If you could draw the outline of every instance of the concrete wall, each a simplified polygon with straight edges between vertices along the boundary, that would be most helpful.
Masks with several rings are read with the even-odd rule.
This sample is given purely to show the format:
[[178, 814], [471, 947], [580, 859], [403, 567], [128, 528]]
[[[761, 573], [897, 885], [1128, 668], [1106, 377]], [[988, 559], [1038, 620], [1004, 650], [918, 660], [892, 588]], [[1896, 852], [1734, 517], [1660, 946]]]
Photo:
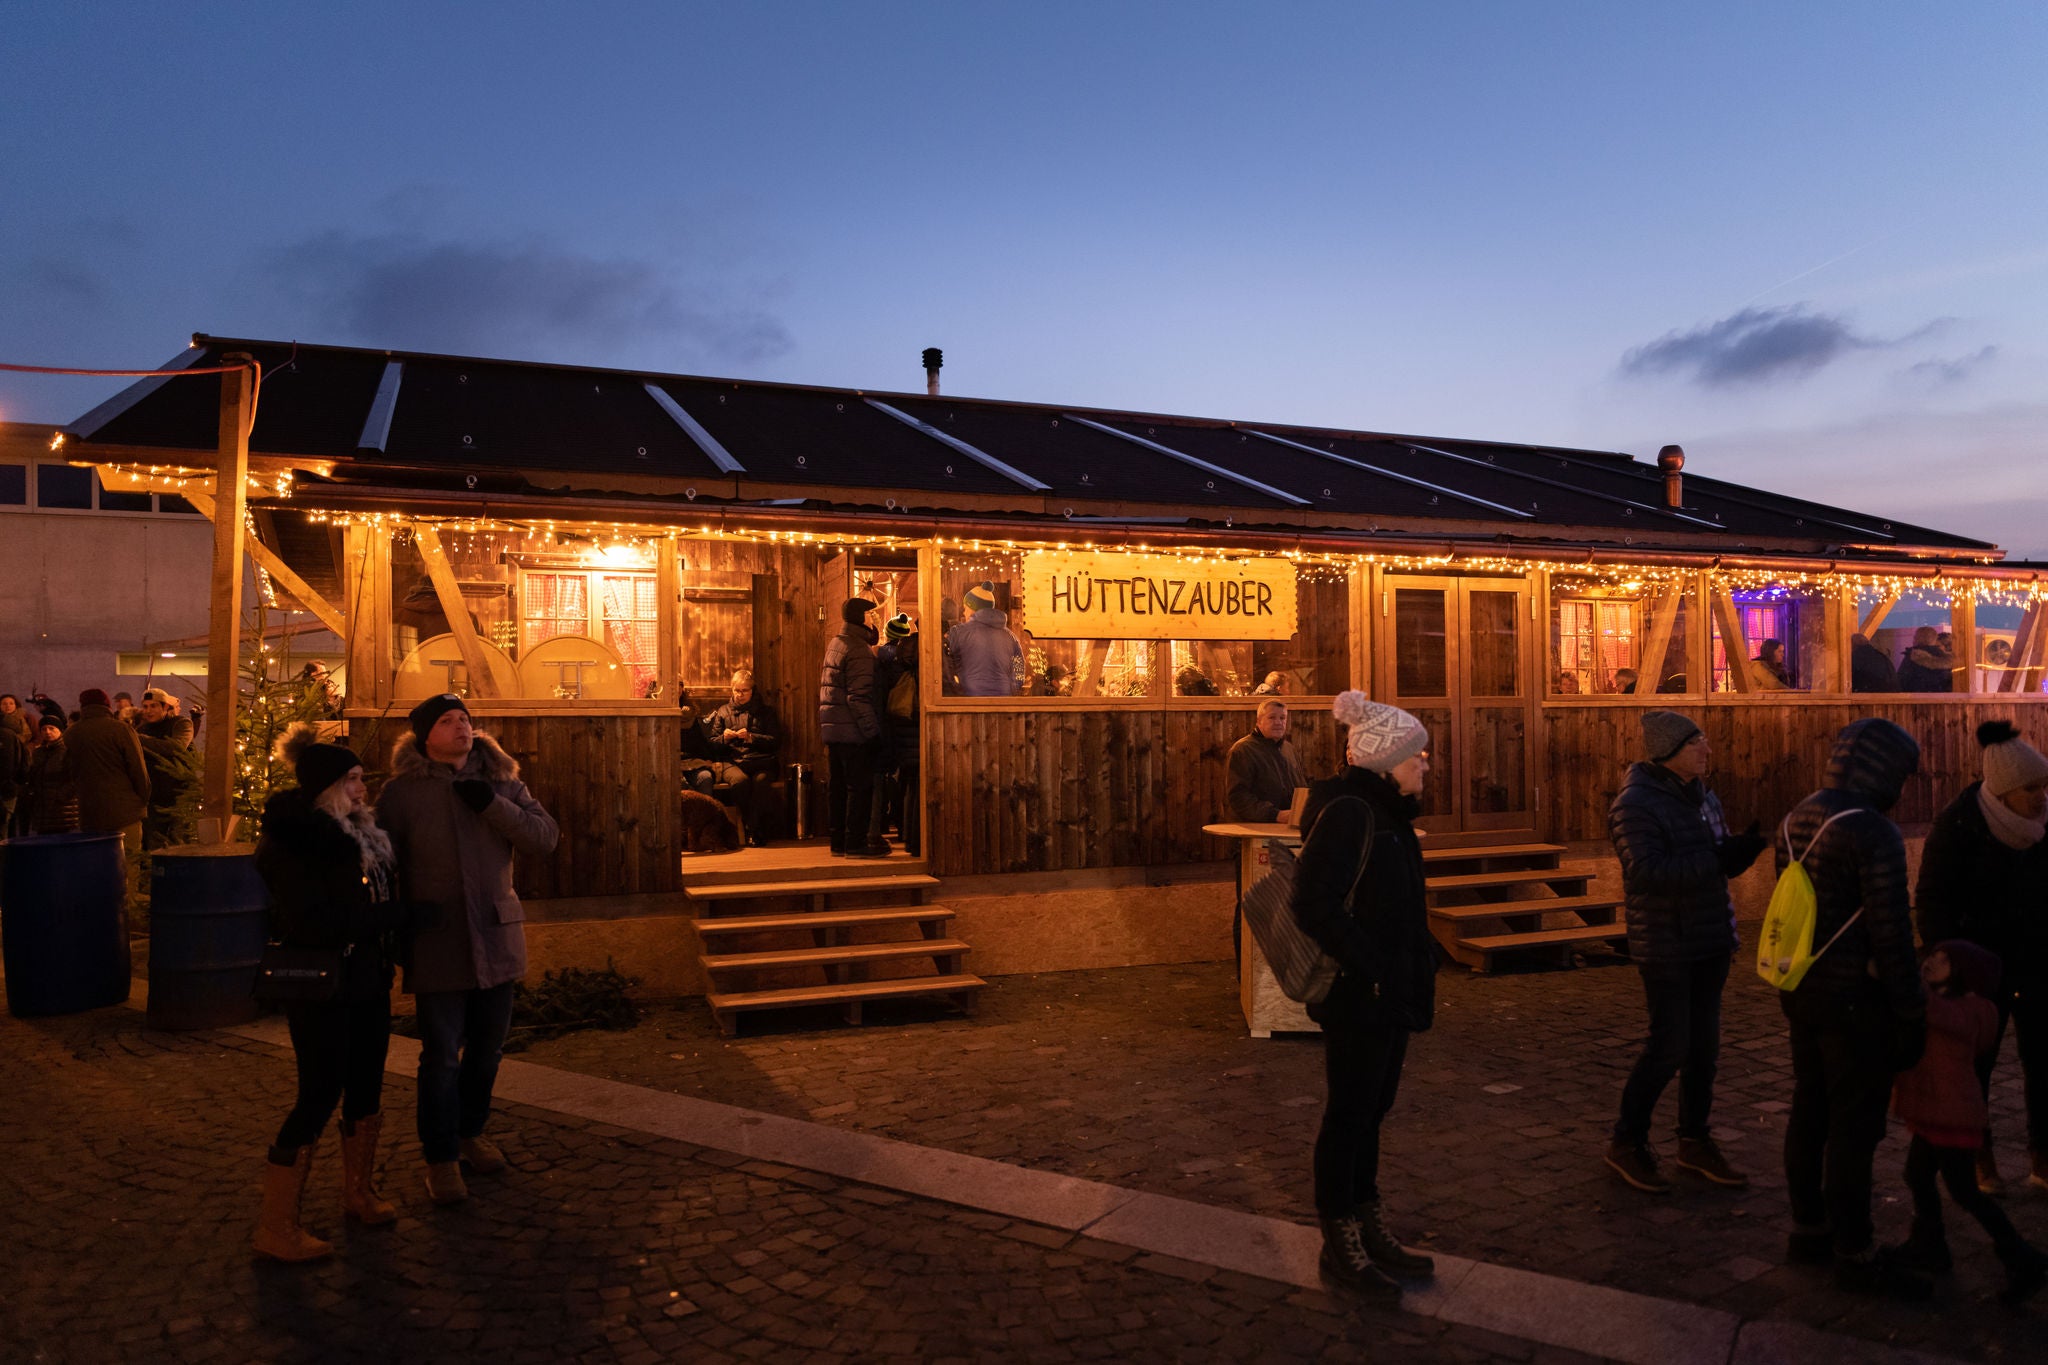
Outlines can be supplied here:
[[[0, 689], [24, 695], [39, 688], [71, 708], [84, 687], [141, 693], [145, 677], [116, 675], [116, 654], [164, 641], [203, 636], [207, 630], [211, 523], [190, 515], [0, 510], [0, 678]], [[203, 695], [204, 677], [168, 679], [166, 689], [187, 696]]]

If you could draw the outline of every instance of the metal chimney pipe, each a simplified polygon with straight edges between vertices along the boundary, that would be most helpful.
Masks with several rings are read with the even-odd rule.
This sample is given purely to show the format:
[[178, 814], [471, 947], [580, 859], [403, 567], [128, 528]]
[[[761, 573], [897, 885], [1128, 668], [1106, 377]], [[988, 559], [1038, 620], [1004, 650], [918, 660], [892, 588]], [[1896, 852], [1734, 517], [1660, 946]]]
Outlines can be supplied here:
[[1673, 444], [1661, 447], [1658, 456], [1658, 465], [1664, 476], [1665, 504], [1674, 509], [1683, 507], [1682, 480], [1682, 471], [1685, 461], [1684, 452], [1680, 446]]
[[923, 350], [922, 359], [927, 379], [927, 391], [929, 396], [938, 397], [940, 392], [939, 372], [943, 363], [943, 353], [939, 347], [930, 347]]

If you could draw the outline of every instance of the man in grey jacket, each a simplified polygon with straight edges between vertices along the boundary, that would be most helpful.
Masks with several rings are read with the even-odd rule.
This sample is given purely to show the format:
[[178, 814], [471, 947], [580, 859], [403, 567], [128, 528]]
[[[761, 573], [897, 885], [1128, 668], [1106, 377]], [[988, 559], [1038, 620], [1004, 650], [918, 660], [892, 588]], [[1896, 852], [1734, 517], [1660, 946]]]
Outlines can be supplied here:
[[378, 800], [378, 821], [390, 834], [398, 858], [402, 895], [416, 906], [421, 920], [404, 955], [404, 990], [414, 995], [422, 1045], [419, 1064], [417, 1121], [429, 1196], [435, 1203], [454, 1203], [468, 1197], [458, 1158], [485, 1175], [504, 1168], [503, 1152], [483, 1134], [518, 981], [525, 973], [524, 911], [513, 888], [513, 853], [548, 854], [558, 843], [559, 827], [519, 779], [519, 765], [487, 735], [476, 733], [461, 697], [447, 693], [422, 702], [408, 715], [412, 730], [394, 745], [390, 777]]

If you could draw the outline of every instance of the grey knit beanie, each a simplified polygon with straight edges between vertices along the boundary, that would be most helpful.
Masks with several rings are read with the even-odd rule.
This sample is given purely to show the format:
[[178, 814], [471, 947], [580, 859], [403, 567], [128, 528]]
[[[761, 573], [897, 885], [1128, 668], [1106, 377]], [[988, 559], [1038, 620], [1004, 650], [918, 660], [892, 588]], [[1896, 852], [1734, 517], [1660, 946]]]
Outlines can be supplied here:
[[1701, 727], [1687, 716], [1671, 710], [1652, 710], [1643, 714], [1641, 721], [1645, 754], [1653, 761], [1662, 762], [1674, 756], [1695, 736], [1702, 733]]
[[1388, 772], [1407, 759], [1425, 751], [1429, 742], [1428, 730], [1415, 716], [1397, 707], [1370, 701], [1362, 691], [1343, 692], [1335, 700], [1332, 710], [1336, 719], [1348, 726], [1347, 759], [1351, 765], [1382, 773]]
[[2001, 796], [2048, 778], [2048, 758], [2021, 737], [2011, 721], [1995, 720], [1982, 723], [1976, 731], [1978, 741], [1983, 748], [1983, 785], [1992, 796]]

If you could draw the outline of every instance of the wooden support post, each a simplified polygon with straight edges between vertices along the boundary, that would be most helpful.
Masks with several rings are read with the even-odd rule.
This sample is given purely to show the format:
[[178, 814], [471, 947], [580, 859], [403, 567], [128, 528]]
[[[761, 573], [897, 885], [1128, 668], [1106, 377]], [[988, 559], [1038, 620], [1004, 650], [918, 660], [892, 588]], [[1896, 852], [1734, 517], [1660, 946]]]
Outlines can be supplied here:
[[1958, 694], [1967, 694], [1973, 691], [1976, 666], [1976, 649], [1977, 635], [1975, 618], [1976, 602], [1974, 595], [1966, 591], [1953, 596], [1951, 603], [1951, 612], [1953, 660], [1951, 692]]
[[1861, 620], [1856, 631], [1868, 638], [1877, 629], [1900, 600], [1899, 594], [1893, 593], [1878, 603]]
[[1712, 589], [1713, 621], [1718, 625], [1729, 667], [1729, 674], [1733, 690], [1746, 695], [1753, 690], [1746, 639], [1741, 628], [1739, 613], [1736, 609], [1731, 596], [1724, 589]]
[[221, 843], [232, 841], [233, 801], [237, 771], [237, 726], [248, 444], [254, 412], [254, 363], [246, 353], [229, 353], [223, 363], [247, 367], [227, 370], [221, 376], [215, 479], [209, 627], [207, 709], [200, 813]]
[[2006, 670], [1998, 678], [1992, 690], [2004, 693], [2031, 692], [2039, 686], [2033, 674], [2039, 670], [2035, 657], [2041, 654], [2045, 636], [2043, 604], [2035, 601], [2026, 608], [2013, 640]]
[[[680, 558], [676, 540], [664, 537], [658, 549], [656, 602], [657, 606], [657, 696], [672, 701], [680, 698], [681, 595]], [[753, 667], [751, 641], [749, 667]]]
[[[343, 614], [316, 592], [272, 550], [258, 538], [245, 538], [245, 548], [250, 557], [284, 588], [289, 595], [337, 635], [346, 638], [346, 623]], [[210, 520], [214, 517], [215, 506], [212, 497], [188, 491], [184, 496], [189, 503]]]
[[2026, 650], [2021, 651], [2016, 639], [2014, 653], [2017, 666], [2015, 691], [2034, 695], [2041, 691], [2044, 668], [2048, 668], [2048, 603], [2037, 601], [2030, 606], [2022, 622], [2023, 629], [2030, 619], [2034, 625]]
[[374, 574], [370, 561], [373, 533], [367, 525], [349, 524], [344, 527], [343, 584], [348, 613], [344, 638], [347, 661], [347, 703], [352, 706], [376, 706], [377, 675]]
[[1805, 690], [1844, 694], [1851, 691], [1849, 636], [1854, 619], [1854, 601], [1844, 590], [1824, 588], [1822, 592], [1822, 654], [1817, 667], [1802, 675], [1800, 681]]
[[1682, 590], [1675, 586], [1653, 600], [1650, 625], [1644, 637], [1638, 660], [1638, 694], [1657, 693], [1664, 676], [1664, 668], [1683, 595]]
[[463, 660], [474, 694], [479, 697], [517, 696], [517, 681], [503, 679], [493, 671], [494, 658], [486, 653], [478, 638], [449, 561], [439, 539], [437, 527], [425, 524], [415, 526], [415, 537], [431, 583]]

